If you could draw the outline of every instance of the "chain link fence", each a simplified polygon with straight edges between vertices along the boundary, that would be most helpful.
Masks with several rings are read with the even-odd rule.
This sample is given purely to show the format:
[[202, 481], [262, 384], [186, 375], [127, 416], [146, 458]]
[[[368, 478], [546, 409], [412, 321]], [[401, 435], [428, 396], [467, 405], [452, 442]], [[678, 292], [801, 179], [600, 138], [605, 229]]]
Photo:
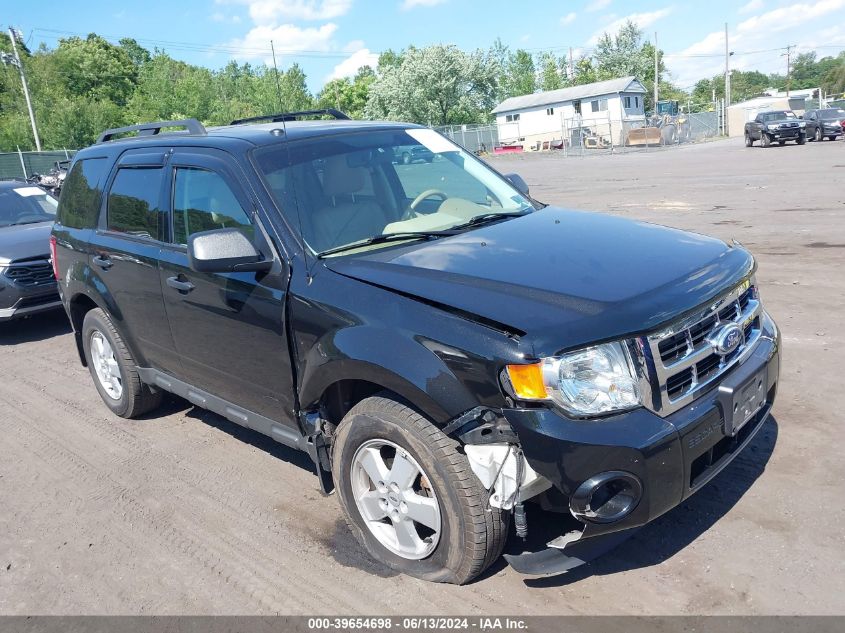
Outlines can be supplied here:
[[532, 135], [500, 140], [497, 126], [493, 124], [442, 126], [435, 129], [470, 151], [477, 153], [493, 153], [495, 149], [504, 145], [512, 148], [521, 147], [523, 152], [558, 152], [566, 156], [578, 156], [599, 153], [609, 153], [645, 151], [715, 138], [723, 134], [718, 112], [684, 113], [675, 117], [667, 116], [635, 122], [615, 120], [608, 116], [561, 118], [559, 130]]
[[46, 174], [53, 168], [56, 162], [70, 159], [75, 154], [75, 150], [57, 150], [55, 151], [29, 152], [14, 152], [0, 153], [0, 180], [5, 180], [17, 178], [28, 178], [34, 174]]

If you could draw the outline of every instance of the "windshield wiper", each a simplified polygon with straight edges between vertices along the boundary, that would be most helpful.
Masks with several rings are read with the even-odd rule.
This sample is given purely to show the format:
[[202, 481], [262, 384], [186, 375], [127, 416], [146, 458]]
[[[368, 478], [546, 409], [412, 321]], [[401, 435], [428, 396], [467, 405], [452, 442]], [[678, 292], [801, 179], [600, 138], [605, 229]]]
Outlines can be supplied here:
[[445, 230], [441, 231], [422, 231], [416, 232], [410, 231], [382, 234], [347, 244], [325, 250], [317, 253], [317, 257], [321, 258], [330, 255], [371, 245], [390, 242], [417, 239], [430, 239], [455, 235], [457, 233], [452, 230]]
[[452, 227], [454, 229], [460, 229], [478, 226], [500, 219], [507, 218], [518, 217], [529, 214], [531, 211], [520, 211], [516, 212], [495, 212], [487, 213], [476, 216], [465, 222]]

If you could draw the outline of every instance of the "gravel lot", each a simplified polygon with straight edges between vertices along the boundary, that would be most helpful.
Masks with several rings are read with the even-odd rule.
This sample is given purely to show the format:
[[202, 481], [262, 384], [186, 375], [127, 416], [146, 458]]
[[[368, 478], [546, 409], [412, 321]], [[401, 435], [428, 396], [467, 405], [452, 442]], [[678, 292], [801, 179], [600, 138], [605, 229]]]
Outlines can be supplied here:
[[560, 156], [513, 156], [492, 159], [496, 168], [523, 174], [536, 197], [547, 202], [652, 221], [743, 242], [758, 256], [762, 299], [785, 333], [782, 378], [773, 418], [748, 450], [705, 489], [603, 558], [566, 576], [534, 580], [520, 576], [502, 562], [468, 587], [440, 586], [397, 575], [367, 560], [343, 525], [336, 499], [320, 497], [307, 457], [175, 399], [155, 417], [135, 422], [117, 419], [101, 404], [87, 371], [80, 364], [62, 312], [0, 327], [0, 614], [431, 614], [845, 614], [845, 461], [834, 438], [845, 403], [842, 386], [845, 274], [845, 142], [747, 149], [734, 139], [664, 151], [566, 159]]

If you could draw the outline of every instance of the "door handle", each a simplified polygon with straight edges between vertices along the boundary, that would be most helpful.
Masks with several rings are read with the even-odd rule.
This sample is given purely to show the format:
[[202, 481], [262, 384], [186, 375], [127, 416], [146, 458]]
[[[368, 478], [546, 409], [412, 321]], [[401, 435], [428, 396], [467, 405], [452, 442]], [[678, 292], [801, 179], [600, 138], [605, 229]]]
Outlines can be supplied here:
[[183, 281], [177, 276], [167, 278], [166, 282], [168, 286], [177, 290], [182, 293], [187, 293], [193, 290], [196, 287], [189, 281]]
[[100, 255], [96, 255], [92, 260], [94, 264], [95, 264], [104, 270], [110, 269], [113, 265], [113, 262], [106, 256]]

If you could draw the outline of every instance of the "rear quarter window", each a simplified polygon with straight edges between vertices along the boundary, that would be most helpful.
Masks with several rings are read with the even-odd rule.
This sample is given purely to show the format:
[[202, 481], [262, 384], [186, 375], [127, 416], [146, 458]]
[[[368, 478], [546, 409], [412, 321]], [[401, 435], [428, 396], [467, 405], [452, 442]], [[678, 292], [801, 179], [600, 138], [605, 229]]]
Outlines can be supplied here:
[[57, 223], [66, 227], [79, 229], [96, 227], [102, 192], [102, 182], [109, 163], [105, 158], [78, 159], [67, 176], [63, 185], [57, 215]]

